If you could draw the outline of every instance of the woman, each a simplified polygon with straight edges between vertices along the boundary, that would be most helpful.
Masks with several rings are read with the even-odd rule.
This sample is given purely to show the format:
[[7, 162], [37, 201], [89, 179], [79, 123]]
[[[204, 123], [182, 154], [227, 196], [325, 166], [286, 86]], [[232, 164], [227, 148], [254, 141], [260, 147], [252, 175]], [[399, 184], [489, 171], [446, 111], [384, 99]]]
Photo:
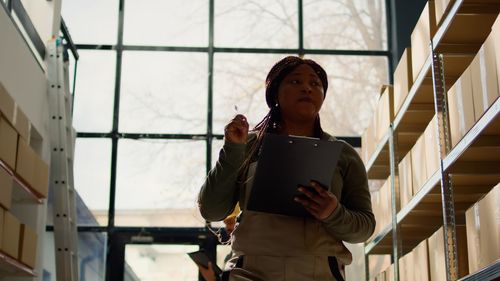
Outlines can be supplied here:
[[349, 144], [345, 143], [331, 183], [325, 190], [315, 182], [311, 182], [309, 187], [298, 187], [299, 191], [305, 195], [295, 198], [314, 218], [299, 218], [246, 210], [246, 205], [252, 184], [252, 178], [258, 158], [259, 147], [265, 133], [314, 137], [332, 141], [339, 141], [323, 131], [320, 123], [319, 112], [326, 94], [328, 84], [326, 72], [314, 61], [293, 56], [288, 56], [274, 65], [266, 78], [266, 101], [270, 111], [251, 133], [245, 116], [237, 115], [225, 128], [225, 142], [216, 165], [209, 173], [199, 195], [199, 203], [200, 211], [204, 218], [210, 221], [219, 221], [230, 213], [238, 201], [243, 211], [239, 225], [233, 233], [232, 245], [234, 256], [232, 260], [234, 267], [230, 274], [230, 280], [343, 280], [343, 266], [352, 262], [352, 256], [342, 241], [353, 243], [363, 242], [374, 232], [375, 220], [372, 211], [365, 167], [355, 150]]

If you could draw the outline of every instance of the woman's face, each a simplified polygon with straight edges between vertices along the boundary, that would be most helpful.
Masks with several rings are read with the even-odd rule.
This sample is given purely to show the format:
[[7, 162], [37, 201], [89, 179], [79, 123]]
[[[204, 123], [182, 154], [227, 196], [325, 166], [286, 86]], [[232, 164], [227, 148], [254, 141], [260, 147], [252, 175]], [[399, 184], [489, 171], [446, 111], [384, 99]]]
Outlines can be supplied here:
[[297, 67], [282, 80], [278, 90], [278, 103], [281, 111], [282, 117], [285, 121], [298, 122], [314, 121], [321, 107], [324, 99], [324, 91], [321, 81], [313, 69], [313, 68], [306, 64], [302, 64]]

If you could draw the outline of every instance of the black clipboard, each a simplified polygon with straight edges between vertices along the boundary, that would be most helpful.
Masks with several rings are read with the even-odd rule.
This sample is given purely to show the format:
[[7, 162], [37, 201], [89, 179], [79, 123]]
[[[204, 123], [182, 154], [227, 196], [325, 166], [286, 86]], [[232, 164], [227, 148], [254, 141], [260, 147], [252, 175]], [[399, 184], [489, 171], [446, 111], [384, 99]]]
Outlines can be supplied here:
[[247, 205], [248, 210], [292, 216], [304, 217], [311, 216], [300, 203], [294, 201], [294, 197], [302, 195], [297, 189], [299, 185], [309, 186], [312, 179], [325, 187], [329, 187], [344, 144], [339, 141], [331, 141], [305, 137], [270, 134], [265, 134], [261, 148], [251, 191]]
[[222, 270], [219, 268], [215, 262], [210, 260], [206, 253], [202, 250], [194, 252], [188, 253], [188, 256], [197, 264], [202, 266], [206, 268], [208, 268], [208, 263], [210, 262], [212, 263], [212, 267], [216, 275], [219, 276], [222, 274]]

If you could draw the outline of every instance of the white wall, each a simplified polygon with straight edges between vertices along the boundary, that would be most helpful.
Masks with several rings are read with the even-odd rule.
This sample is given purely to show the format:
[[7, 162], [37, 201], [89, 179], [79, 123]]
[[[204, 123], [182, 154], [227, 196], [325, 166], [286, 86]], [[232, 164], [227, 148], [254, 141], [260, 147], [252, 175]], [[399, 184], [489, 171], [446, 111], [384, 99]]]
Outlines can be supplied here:
[[38, 0], [21, 0], [22, 3], [39, 34], [43, 42], [45, 42], [52, 38], [58, 35], [60, 24], [60, 16], [55, 17], [54, 15], [60, 15], [61, 9], [61, 0], [42, 1]]

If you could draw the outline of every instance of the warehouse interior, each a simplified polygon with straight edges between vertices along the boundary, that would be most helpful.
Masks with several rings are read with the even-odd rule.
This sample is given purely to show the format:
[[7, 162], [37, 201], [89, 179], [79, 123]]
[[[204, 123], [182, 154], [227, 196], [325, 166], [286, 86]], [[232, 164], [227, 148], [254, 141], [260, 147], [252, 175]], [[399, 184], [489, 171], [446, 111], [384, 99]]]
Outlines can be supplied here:
[[198, 210], [197, 196], [209, 170], [215, 165], [224, 142], [224, 126], [237, 114], [244, 114], [253, 128], [268, 111], [265, 98], [265, 76], [274, 63], [289, 54], [314, 60], [326, 69], [330, 86], [320, 113], [323, 129], [357, 149], [368, 175], [373, 213], [377, 222], [373, 235], [363, 243], [345, 245], [353, 255], [353, 263], [345, 267], [345, 280], [498, 280], [500, 276], [500, 35], [500, 0], [277, 0], [203, 0], [193, 1], [85, 0], [0, 0], [0, 281], [100, 280], [115, 281], [204, 280], [188, 253], [203, 249], [221, 268], [232, 246], [217, 240], [225, 225], [221, 222], [206, 222]]

